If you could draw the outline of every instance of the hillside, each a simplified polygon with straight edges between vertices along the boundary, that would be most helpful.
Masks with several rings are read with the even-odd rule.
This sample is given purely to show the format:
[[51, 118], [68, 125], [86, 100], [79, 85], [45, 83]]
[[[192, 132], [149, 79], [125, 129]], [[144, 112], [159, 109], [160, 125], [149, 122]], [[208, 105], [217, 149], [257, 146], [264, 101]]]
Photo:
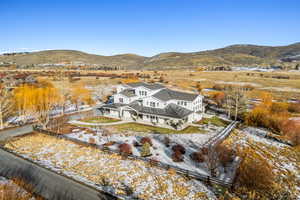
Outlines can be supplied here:
[[104, 56], [92, 54], [85, 53], [80, 51], [70, 50], [46, 50], [48, 51], [31, 52], [33, 53], [8, 56], [0, 56], [0, 62], [13, 62], [20, 65], [42, 64], [53, 63], [51, 64], [60, 63], [71, 63], [71, 62], [75, 63], [96, 64], [104, 66], [133, 66], [138, 65], [144, 61], [144, 57], [132, 54], [123, 54], [111, 56]]
[[208, 65], [212, 66], [221, 65], [262, 65], [266, 64], [267, 65], [277, 63], [280, 61], [289, 62], [295, 60], [299, 60], [300, 52], [300, 42], [286, 46], [268, 46], [246, 45], [234, 45], [223, 48], [212, 50], [189, 53], [168, 52], [159, 54], [152, 57], [145, 57], [133, 54], [125, 54], [110, 56], [105, 56], [90, 54], [78, 51], [68, 50], [53, 50], [34, 52], [27, 54], [20, 54], [8, 56], [0, 56], [0, 62], [13, 62], [20, 65], [27, 65], [36, 64], [69, 62], [92, 64], [97, 64], [103, 66], [119, 66], [132, 68], [137, 67], [172, 67], [195, 66], [204, 66]]

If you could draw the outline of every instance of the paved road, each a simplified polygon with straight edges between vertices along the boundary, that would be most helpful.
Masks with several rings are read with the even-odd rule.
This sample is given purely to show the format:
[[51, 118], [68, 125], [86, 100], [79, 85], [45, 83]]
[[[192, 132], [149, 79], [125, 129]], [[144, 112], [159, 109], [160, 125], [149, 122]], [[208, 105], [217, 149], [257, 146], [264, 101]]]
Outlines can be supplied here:
[[29, 125], [20, 126], [22, 127], [11, 128], [3, 130], [0, 131], [0, 141], [6, 140], [13, 137], [23, 135], [27, 133], [29, 133], [33, 131], [33, 129], [32, 124], [27, 124]]
[[[116, 198], [103, 194], [96, 190], [92, 188], [55, 173], [47, 169], [38, 166], [28, 161], [18, 157], [10, 153], [0, 149], [0, 174], [8, 177], [9, 178], [14, 176], [18, 174], [24, 177], [25, 176], [33, 187], [37, 194], [39, 194], [43, 197], [50, 200], [101, 200], [116, 199]], [[32, 175], [29, 179], [28, 177], [31, 172]]]

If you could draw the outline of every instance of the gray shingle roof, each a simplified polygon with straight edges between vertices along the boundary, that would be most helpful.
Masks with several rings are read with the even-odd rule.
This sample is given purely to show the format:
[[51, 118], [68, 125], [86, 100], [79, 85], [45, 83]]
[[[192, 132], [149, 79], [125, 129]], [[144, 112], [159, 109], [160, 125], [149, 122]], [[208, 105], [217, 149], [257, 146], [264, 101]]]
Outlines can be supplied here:
[[147, 107], [142, 106], [137, 103], [132, 103], [128, 105], [134, 109], [141, 113], [158, 115], [170, 117], [174, 118], [178, 118], [180, 119], [185, 117], [192, 113], [193, 112], [189, 110], [177, 105], [172, 103], [167, 106], [167, 107], [163, 109], [159, 108]]
[[133, 88], [139, 87], [142, 86], [151, 90], [155, 90], [163, 88], [166, 88], [162, 85], [157, 83], [150, 83], [138, 82], [136, 83], [128, 83], [127, 85]]
[[166, 101], [174, 99], [175, 100], [193, 101], [198, 95], [199, 94], [194, 94], [182, 92], [172, 90], [165, 88], [167, 89], [163, 89], [152, 96], [160, 100]]
[[128, 97], [133, 97], [137, 95], [135, 93], [134, 90], [130, 89], [126, 89], [122, 91], [119, 93]]

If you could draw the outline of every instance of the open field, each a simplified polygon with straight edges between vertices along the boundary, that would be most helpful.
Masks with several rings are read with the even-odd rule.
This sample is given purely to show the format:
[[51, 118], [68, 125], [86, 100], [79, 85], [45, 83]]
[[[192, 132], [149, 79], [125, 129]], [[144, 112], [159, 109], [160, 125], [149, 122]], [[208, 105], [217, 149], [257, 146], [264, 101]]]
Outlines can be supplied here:
[[[257, 97], [257, 91], [268, 91], [274, 94], [279, 99], [283, 99], [300, 98], [300, 72], [294, 71], [259, 72], [253, 71], [200, 71], [188, 69], [184, 69], [182, 70], [149, 71], [143, 70], [129, 70], [131, 71], [123, 70], [112, 71], [90, 70], [72, 70], [72, 72], [81, 74], [80, 80], [70, 83], [67, 77], [62, 77], [62, 79], [55, 77], [39, 77], [44, 79], [51, 80], [56, 87], [61, 88], [68, 88], [75, 85], [85, 85], [95, 92], [99, 91], [99, 86], [110, 87], [118, 84], [125, 79], [121, 78], [100, 77], [92, 76], [84, 76], [89, 73], [96, 74], [116, 74], [114, 75], [127, 74], [134, 75], [138, 74], [149, 75], [151, 78], [140, 78], [141, 81], [149, 81], [153, 80], [158, 81], [160, 77], [163, 77], [163, 83], [172, 88], [187, 90], [195, 92], [196, 90], [195, 86], [199, 82], [203, 88], [211, 88], [216, 84], [226, 84], [249, 85], [253, 86], [254, 90], [249, 93], [249, 97], [253, 98]], [[44, 70], [18, 70], [18, 72], [29, 73], [39, 73]], [[60, 71], [48, 70], [52, 73], [61, 73]], [[10, 72], [14, 72], [14, 70], [10, 70]]]
[[53, 170], [58, 171], [97, 187], [120, 195], [124, 195], [132, 198], [135, 197], [142, 199], [215, 199], [214, 195], [199, 181], [189, 180], [171, 171], [167, 171], [150, 166], [144, 162], [125, 159], [120, 156], [113, 154], [108, 154], [98, 149], [93, 148], [76, 144], [72, 142], [38, 133], [18, 138], [9, 142], [4, 146], [30, 159], [41, 164], [52, 168]]

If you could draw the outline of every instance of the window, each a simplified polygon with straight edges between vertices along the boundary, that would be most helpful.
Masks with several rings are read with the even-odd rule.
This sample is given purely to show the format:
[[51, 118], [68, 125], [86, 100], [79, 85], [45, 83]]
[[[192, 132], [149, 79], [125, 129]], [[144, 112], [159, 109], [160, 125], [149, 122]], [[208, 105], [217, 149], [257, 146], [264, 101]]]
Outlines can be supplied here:
[[123, 103], [123, 98], [119, 98], [119, 102]]
[[184, 106], [187, 106], [187, 102], [184, 102]]
[[147, 91], [145, 91], [145, 96], [147, 96]]
[[159, 105], [158, 101], [156, 105], [157, 105], [158, 108]]
[[155, 107], [156, 103], [155, 105], [155, 102], [150, 102], [150, 106], [153, 107]]

